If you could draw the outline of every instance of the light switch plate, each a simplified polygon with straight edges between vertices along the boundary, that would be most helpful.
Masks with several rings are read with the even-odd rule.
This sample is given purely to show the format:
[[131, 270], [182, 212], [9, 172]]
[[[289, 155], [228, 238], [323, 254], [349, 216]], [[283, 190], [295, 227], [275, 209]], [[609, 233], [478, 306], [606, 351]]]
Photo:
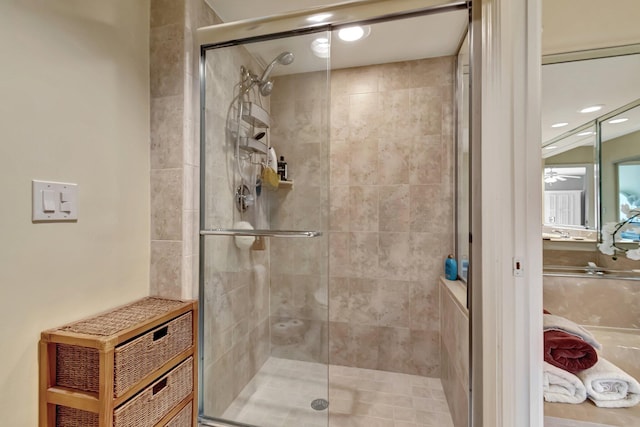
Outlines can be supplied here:
[[[39, 222], [64, 221], [77, 221], [78, 215], [77, 205], [78, 197], [78, 185], [71, 183], [50, 182], [46, 181], [32, 180], [32, 222]], [[66, 204], [62, 205], [63, 201]]]

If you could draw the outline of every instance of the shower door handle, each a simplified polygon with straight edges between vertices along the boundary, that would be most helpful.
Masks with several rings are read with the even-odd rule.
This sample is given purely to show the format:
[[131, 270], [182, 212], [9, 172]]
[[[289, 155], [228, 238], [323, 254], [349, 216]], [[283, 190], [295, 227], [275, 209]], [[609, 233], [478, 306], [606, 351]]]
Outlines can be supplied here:
[[322, 236], [322, 231], [300, 230], [281, 230], [249, 229], [251, 230], [243, 229], [210, 229], [208, 230], [201, 230], [199, 235], [206, 236], [210, 235], [213, 236], [236, 236], [259, 237], [291, 238], [313, 238]]

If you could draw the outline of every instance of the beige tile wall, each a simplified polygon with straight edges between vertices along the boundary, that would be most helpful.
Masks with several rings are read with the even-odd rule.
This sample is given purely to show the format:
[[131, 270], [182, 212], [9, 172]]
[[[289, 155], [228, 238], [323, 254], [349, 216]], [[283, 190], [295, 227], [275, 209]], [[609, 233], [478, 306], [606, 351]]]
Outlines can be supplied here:
[[195, 45], [193, 33], [196, 28], [221, 22], [203, 0], [151, 0], [150, 21], [150, 88], [151, 104], [150, 177], [151, 237], [150, 294], [176, 298], [192, 298], [197, 296], [198, 231], [199, 139], [199, 98], [197, 73], [199, 49]]
[[[212, 236], [205, 239], [204, 264], [204, 361], [204, 411], [208, 416], [220, 417], [269, 357], [269, 284], [270, 280], [269, 251], [239, 248], [232, 237]], [[243, 47], [238, 46], [207, 51], [205, 70], [206, 84], [205, 118], [207, 125], [205, 134], [206, 146], [203, 156], [205, 196], [203, 213], [205, 228], [233, 228], [237, 221], [248, 221], [256, 228], [263, 228], [266, 223], [266, 190], [257, 200], [257, 204], [242, 214], [236, 209], [234, 201], [234, 189], [241, 183], [235, 159], [235, 140], [229, 138], [226, 130], [228, 109], [237, 93], [236, 85], [239, 81], [241, 65], [258, 71], [259, 66]], [[255, 177], [257, 169], [243, 161], [243, 175]], [[268, 110], [269, 104], [268, 99], [262, 99], [263, 106]]]
[[[150, 294], [176, 298], [197, 297], [198, 280], [199, 178], [199, 85], [197, 76], [199, 48], [195, 45], [194, 32], [196, 28], [221, 22], [203, 0], [151, 0], [151, 148], [151, 241]], [[230, 238], [218, 237], [207, 240], [206, 255], [208, 259], [205, 274], [205, 325], [204, 374], [205, 412], [209, 415], [220, 415], [262, 365], [269, 354], [268, 293], [269, 276], [267, 252], [240, 251]], [[206, 185], [210, 188], [205, 221], [209, 227], [231, 227], [238, 218], [233, 207], [227, 173], [232, 158], [224, 139], [224, 118], [227, 106], [233, 96], [233, 86], [238, 77], [240, 63], [251, 64], [252, 60], [243, 48], [221, 53], [210, 69], [208, 91], [220, 109], [210, 108], [208, 133]]]
[[431, 376], [440, 376], [439, 340], [440, 336], [440, 316], [438, 304], [438, 277], [442, 274], [444, 258], [453, 250], [453, 96], [454, 57], [438, 58], [332, 71], [331, 79], [330, 296], [330, 362], [336, 364]]
[[270, 98], [272, 115], [271, 142], [278, 156], [284, 156], [289, 168], [289, 179], [294, 181], [293, 189], [280, 189], [275, 192], [269, 192], [270, 202], [269, 215], [272, 229], [316, 230], [324, 233], [322, 237], [310, 239], [270, 239], [271, 271], [271, 355], [297, 360], [328, 363], [327, 285], [328, 257], [328, 178], [329, 173], [328, 104], [328, 81], [326, 72], [315, 72], [279, 77], [274, 80], [274, 89]]
[[[464, 306], [466, 299], [466, 290], [460, 288], [457, 297], [448, 286], [465, 286], [460, 283], [452, 283], [441, 280], [439, 293], [441, 316], [441, 380], [455, 427], [468, 427], [469, 394], [469, 324], [468, 311]], [[462, 301], [458, 298], [462, 296]]]

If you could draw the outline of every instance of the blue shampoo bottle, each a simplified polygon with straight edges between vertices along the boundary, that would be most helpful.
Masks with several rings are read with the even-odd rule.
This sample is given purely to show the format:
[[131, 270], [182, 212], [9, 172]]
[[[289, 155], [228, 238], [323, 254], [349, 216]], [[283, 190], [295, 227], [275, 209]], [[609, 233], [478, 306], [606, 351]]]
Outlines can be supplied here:
[[446, 279], [451, 280], [457, 280], [457, 262], [453, 255], [451, 253], [446, 260], [445, 263], [445, 275]]

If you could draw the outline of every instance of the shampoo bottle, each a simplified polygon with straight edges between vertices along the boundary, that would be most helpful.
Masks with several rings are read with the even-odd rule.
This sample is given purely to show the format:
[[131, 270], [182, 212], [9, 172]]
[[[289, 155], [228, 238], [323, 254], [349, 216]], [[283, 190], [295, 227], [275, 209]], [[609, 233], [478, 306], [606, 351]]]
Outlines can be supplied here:
[[450, 254], [446, 260], [445, 263], [445, 276], [447, 280], [457, 280], [457, 264], [456, 260], [452, 254]]
[[284, 156], [280, 156], [280, 160], [277, 165], [278, 169], [277, 171], [281, 181], [287, 181], [288, 179], [288, 169], [286, 161], [285, 162]]

